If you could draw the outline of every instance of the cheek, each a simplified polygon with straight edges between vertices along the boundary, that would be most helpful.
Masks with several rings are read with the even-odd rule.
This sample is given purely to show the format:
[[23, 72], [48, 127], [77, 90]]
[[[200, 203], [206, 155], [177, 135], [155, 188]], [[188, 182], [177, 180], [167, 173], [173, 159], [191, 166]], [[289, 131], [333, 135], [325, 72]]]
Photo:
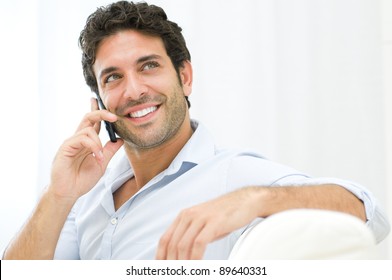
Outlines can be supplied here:
[[177, 75], [169, 75], [171, 76], [150, 77], [147, 79], [145, 81], [146, 86], [153, 90], [155, 92], [162, 93], [166, 95], [170, 95], [173, 90], [173, 88], [177, 88], [182, 87], [182, 85], [179, 81]]
[[110, 108], [111, 107], [109, 103], [108, 97], [109, 96], [105, 94], [101, 94], [101, 98], [106, 107], [106, 108]]
[[116, 95], [107, 93], [100, 93], [100, 94], [102, 101], [108, 111], [112, 112], [116, 111], [113, 109], [117, 107], [117, 105], [118, 101], [116, 97]]
[[101, 98], [106, 107], [109, 111], [114, 112], [113, 108], [115, 108], [119, 106], [120, 100], [123, 95], [123, 89], [119, 86], [114, 87], [114, 86], [110, 88], [109, 87], [102, 90], [100, 93]]

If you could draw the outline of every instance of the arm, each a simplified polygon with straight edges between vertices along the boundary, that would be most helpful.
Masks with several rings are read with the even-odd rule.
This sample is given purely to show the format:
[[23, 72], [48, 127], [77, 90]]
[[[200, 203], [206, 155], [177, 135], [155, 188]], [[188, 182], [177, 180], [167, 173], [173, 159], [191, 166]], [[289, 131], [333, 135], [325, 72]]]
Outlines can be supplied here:
[[4, 259], [52, 259], [61, 230], [70, 211], [74, 203], [74, 200], [66, 200], [58, 197], [51, 191], [52, 187], [48, 187], [44, 192], [40, 200], [33, 213], [21, 230], [9, 245], [4, 255]]
[[291, 209], [300, 208], [308, 208], [330, 210], [344, 212], [355, 216], [365, 222], [366, 220], [365, 208], [362, 201], [360, 200], [353, 194], [341, 186], [329, 184], [331, 185], [292, 187], [264, 188], [258, 191], [263, 203], [259, 207], [259, 217], [266, 217], [278, 212]]
[[321, 185], [317, 186], [287, 187], [248, 187], [232, 192], [213, 200], [182, 211], [160, 240], [156, 259], [201, 259], [208, 243], [218, 239], [248, 224], [257, 217], [266, 217], [281, 211], [298, 208], [310, 208], [340, 211], [354, 215], [364, 221], [366, 220], [364, 205], [357, 197], [342, 187], [335, 185]]
[[101, 120], [106, 120], [112, 122], [116, 120], [116, 116], [104, 110], [98, 110], [96, 102], [92, 102], [92, 111], [85, 116], [74, 135], [65, 141], [57, 153], [52, 165], [51, 178], [51, 182], [43, 194], [35, 210], [22, 229], [11, 242], [5, 252], [4, 259], [52, 259], [54, 254], [60, 233], [68, 215], [78, 198], [89, 191], [98, 181], [104, 173], [110, 160], [122, 144], [121, 139], [115, 143], [108, 142], [103, 148], [98, 136]]

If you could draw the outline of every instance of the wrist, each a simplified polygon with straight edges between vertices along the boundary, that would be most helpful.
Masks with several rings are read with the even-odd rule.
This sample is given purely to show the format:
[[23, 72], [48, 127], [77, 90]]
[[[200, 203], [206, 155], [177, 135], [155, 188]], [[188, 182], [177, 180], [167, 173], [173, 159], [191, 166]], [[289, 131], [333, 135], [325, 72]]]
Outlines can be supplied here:
[[77, 196], [69, 195], [67, 195], [61, 192], [59, 192], [55, 186], [50, 184], [51, 185], [48, 185], [44, 191], [43, 196], [43, 197], [57, 205], [62, 206], [68, 208], [72, 208], [73, 204], [74, 205], [78, 198]]
[[254, 187], [254, 194], [253, 196], [255, 200], [256, 210], [257, 216], [263, 218], [267, 217], [271, 215], [275, 212], [275, 208], [277, 207], [279, 202], [278, 201], [277, 197], [278, 195], [275, 189], [270, 187]]

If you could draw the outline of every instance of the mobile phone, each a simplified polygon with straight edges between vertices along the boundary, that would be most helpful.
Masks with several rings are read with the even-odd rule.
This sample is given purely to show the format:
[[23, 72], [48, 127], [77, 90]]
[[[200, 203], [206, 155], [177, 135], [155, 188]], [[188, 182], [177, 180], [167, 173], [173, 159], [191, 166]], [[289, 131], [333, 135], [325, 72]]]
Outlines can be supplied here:
[[[113, 142], [117, 142], [117, 138], [115, 132], [114, 125], [111, 123], [107, 121], [104, 121], [105, 125], [105, 127], [109, 135], [110, 141]], [[102, 101], [102, 100], [98, 94], [97, 93], [97, 98], [100, 109], [102, 109], [106, 110], [106, 108]]]

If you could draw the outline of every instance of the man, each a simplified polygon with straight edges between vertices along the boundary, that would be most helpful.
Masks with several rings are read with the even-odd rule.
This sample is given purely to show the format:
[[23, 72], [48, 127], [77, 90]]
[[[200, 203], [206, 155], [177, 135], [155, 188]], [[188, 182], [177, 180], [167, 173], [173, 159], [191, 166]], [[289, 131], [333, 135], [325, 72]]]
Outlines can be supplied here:
[[[354, 215], [367, 224], [379, 241], [388, 234], [389, 226], [369, 192], [363, 188], [352, 183], [334, 179], [313, 179], [293, 169], [267, 160], [255, 154], [242, 151], [217, 150], [204, 126], [189, 117], [189, 98], [192, 88], [192, 72], [191, 59], [179, 26], [168, 20], [162, 8], [151, 5], [121, 1], [98, 10], [89, 17], [80, 37], [80, 43], [83, 53], [82, 64], [86, 81], [108, 110], [98, 110], [97, 100], [92, 100], [92, 111], [86, 114], [74, 135], [62, 144], [53, 162], [51, 179], [30, 219], [11, 243], [4, 254], [5, 259], [199, 259], [223, 259], [228, 257], [234, 244], [244, 230], [260, 219], [288, 209], [309, 208], [333, 210]], [[98, 136], [101, 120], [113, 123], [119, 140], [102, 145]], [[107, 170], [108, 163], [123, 145], [125, 154]]]

